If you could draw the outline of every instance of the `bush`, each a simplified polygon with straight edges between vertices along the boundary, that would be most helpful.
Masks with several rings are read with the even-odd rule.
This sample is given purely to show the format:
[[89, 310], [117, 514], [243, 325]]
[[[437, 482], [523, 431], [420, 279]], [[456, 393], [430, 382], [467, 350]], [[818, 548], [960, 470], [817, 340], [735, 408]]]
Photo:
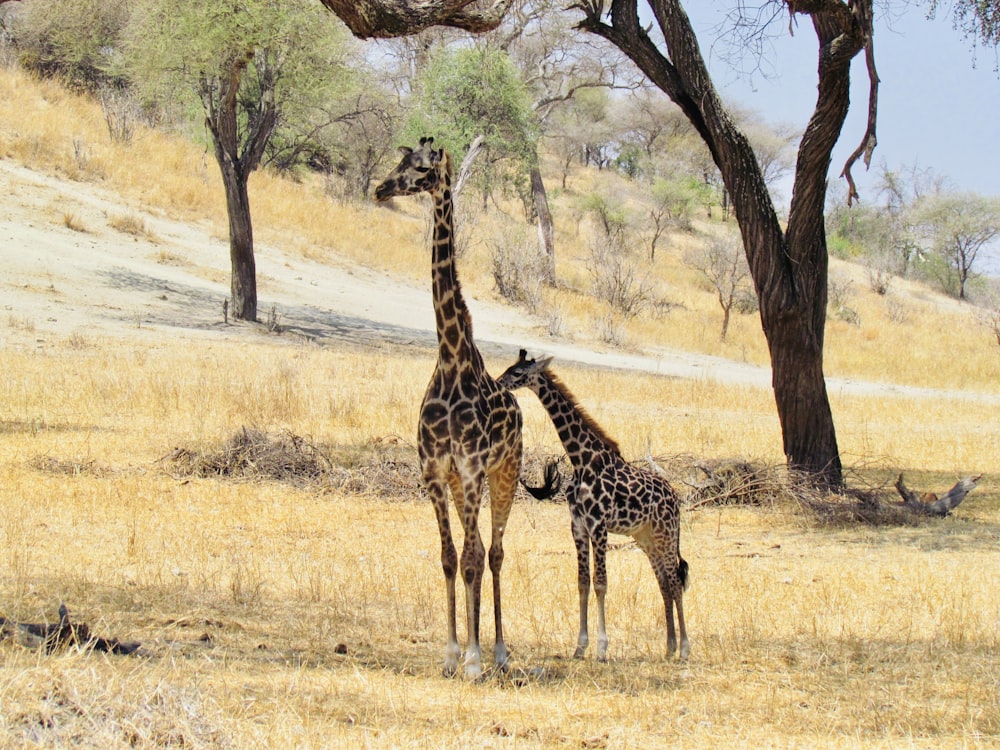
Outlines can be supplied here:
[[542, 302], [541, 287], [545, 274], [545, 263], [536, 245], [527, 237], [513, 238], [508, 237], [488, 244], [491, 253], [492, 275], [498, 291], [503, 297], [514, 304], [523, 305], [533, 312], [537, 311]]
[[636, 317], [654, 302], [655, 296], [652, 283], [648, 276], [640, 272], [637, 261], [629, 251], [621, 235], [603, 237], [591, 243], [591, 257], [588, 263], [588, 269], [591, 274], [594, 294], [609, 304], [627, 319]]

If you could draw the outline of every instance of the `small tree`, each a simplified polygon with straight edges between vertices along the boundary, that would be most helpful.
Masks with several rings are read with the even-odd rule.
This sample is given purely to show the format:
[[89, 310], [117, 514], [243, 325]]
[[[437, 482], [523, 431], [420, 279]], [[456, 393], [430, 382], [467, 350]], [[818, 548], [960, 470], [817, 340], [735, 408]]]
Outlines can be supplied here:
[[341, 82], [347, 78], [341, 59], [343, 43], [318, 4], [304, 0], [289, 0], [279, 3], [268, 0], [222, 0], [210, 3], [172, 3], [165, 0], [144, 0], [133, 12], [128, 34], [128, 68], [152, 100], [190, 99], [191, 93], [197, 97], [221, 173], [226, 196], [232, 269], [230, 309], [235, 319], [254, 321], [257, 317], [257, 294], [252, 222], [248, 189], [249, 176], [261, 165], [270, 139], [283, 120], [285, 107], [301, 111], [317, 105], [317, 98], [329, 98], [323, 81]]
[[537, 138], [537, 123], [531, 110], [529, 96], [513, 64], [503, 51], [476, 48], [451, 49], [437, 48], [416, 84], [415, 105], [403, 132], [408, 141], [430, 134], [459, 161], [477, 136], [483, 135], [483, 151], [477, 162], [477, 177], [473, 180], [485, 199], [499, 186], [524, 182], [533, 163]]
[[652, 223], [652, 230], [650, 242], [650, 261], [655, 260], [657, 245], [663, 234], [670, 229], [690, 230], [695, 207], [704, 203], [704, 184], [694, 180], [681, 181], [658, 178], [653, 183], [650, 193], [652, 204], [648, 212]]
[[654, 288], [648, 273], [643, 272], [638, 260], [630, 250], [630, 243], [625, 233], [595, 237], [592, 241], [588, 269], [591, 275], [594, 295], [606, 302], [626, 319], [634, 318], [654, 302]]
[[28, 2], [17, 8], [10, 25], [11, 35], [16, 42], [22, 66], [46, 76], [59, 76], [72, 87], [92, 91], [109, 84], [121, 85], [120, 41], [129, 17], [129, 3], [125, 0], [53, 0], [49, 2]]
[[739, 299], [748, 290], [750, 273], [741, 242], [735, 234], [726, 234], [709, 238], [702, 247], [685, 253], [684, 260], [685, 264], [701, 273], [715, 293], [723, 314], [723, 318], [720, 337], [722, 341], [726, 340], [732, 309]]
[[930, 251], [941, 259], [946, 273], [940, 280], [945, 292], [956, 294], [959, 299], [967, 299], [967, 284], [975, 275], [975, 265], [982, 249], [1000, 235], [1000, 200], [968, 193], [956, 193], [935, 195], [921, 202], [916, 208], [917, 221]]

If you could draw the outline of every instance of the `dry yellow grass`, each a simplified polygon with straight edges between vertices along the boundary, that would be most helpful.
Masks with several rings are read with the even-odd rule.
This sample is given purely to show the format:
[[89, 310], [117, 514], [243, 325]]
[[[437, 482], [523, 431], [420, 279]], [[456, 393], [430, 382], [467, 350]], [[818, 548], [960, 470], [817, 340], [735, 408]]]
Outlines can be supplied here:
[[[693, 654], [687, 663], [664, 660], [663, 610], [648, 564], [631, 544], [610, 551], [610, 664], [570, 660], [576, 629], [575, 565], [565, 506], [518, 501], [508, 530], [503, 585], [514, 676], [474, 684], [441, 678], [444, 601], [433, 512], [424, 502], [293, 487], [274, 481], [243, 482], [172, 476], [162, 459], [177, 447], [214, 447], [245, 426], [355, 449], [391, 437], [411, 452], [416, 412], [432, 363], [430, 353], [325, 348], [248, 335], [241, 341], [148, 340], [139, 328], [127, 342], [75, 335], [38, 343], [31, 323], [11, 314], [6, 321], [0, 391], [0, 615], [31, 621], [52, 620], [60, 601], [97, 633], [143, 642], [144, 657], [111, 656], [72, 649], [47, 655], [0, 641], [0, 747], [521, 747], [525, 748], [742, 747], [988, 747], [1000, 744], [1000, 516], [995, 465], [1000, 427], [981, 404], [959, 399], [833, 397], [839, 439], [848, 463], [875, 464], [866, 480], [905, 470], [911, 487], [945, 489], [960, 475], [989, 472], [953, 517], [904, 528], [823, 527], [794, 507], [710, 509], [684, 513], [681, 546], [693, 574], [685, 603]], [[214, 167], [199, 150], [154, 133], [144, 133], [127, 154], [106, 143], [91, 104], [5, 70], [0, 73], [0, 154], [80, 179], [98, 180], [177, 217], [223, 223]], [[780, 438], [771, 395], [765, 390], [560, 366], [561, 376], [631, 458], [655, 454], [735, 455], [780, 463]], [[949, 388], [996, 390], [995, 350], [979, 345], [964, 309], [945, 312], [931, 294], [903, 287], [910, 321], [897, 327], [830, 324], [830, 373]], [[313, 191], [254, 177], [258, 235], [299, 244], [304, 255], [334, 261], [341, 255], [415, 276], [426, 274], [424, 207], [414, 202], [374, 218], [364, 209], [333, 207]], [[658, 273], [686, 304], [662, 321], [629, 323], [628, 336], [758, 362], [767, 361], [756, 319], [738, 319], [726, 345], [712, 341], [714, 304], [670, 251], [657, 260]], [[533, 396], [523, 394], [528, 449], [556, 450], [555, 434]], [[583, 336], [592, 314], [571, 288], [552, 295]], [[477, 245], [462, 262], [469, 287], [488, 289], [485, 250]], [[567, 250], [559, 273], [581, 288], [586, 278]], [[879, 300], [858, 291], [862, 320], [877, 320]], [[942, 347], [942, 337], [958, 356], [936, 367]]]
[[[611, 663], [569, 660], [576, 627], [575, 567], [565, 506], [518, 501], [508, 532], [504, 584], [508, 637], [514, 648], [515, 678], [474, 684], [441, 678], [443, 600], [434, 517], [426, 503], [305, 490], [270, 481], [241, 483], [171, 476], [160, 459], [177, 446], [215, 446], [243, 425], [304, 435], [322, 444], [357, 445], [397, 434], [409, 448], [417, 406], [431, 360], [402, 352], [339, 351], [260, 338], [206, 345], [125, 343], [99, 340], [32, 346], [31, 332], [10, 325], [0, 388], [0, 505], [5, 571], [0, 580], [5, 616], [35, 621], [53, 617], [60, 601], [99, 633], [143, 642], [147, 656], [125, 657], [74, 651], [44, 655], [0, 642], [6, 668], [0, 679], [0, 728], [13, 746], [153, 747], [171, 743], [202, 747], [666, 747], [681, 743], [701, 747], [988, 746], [1000, 737], [997, 655], [1000, 611], [997, 495], [991, 474], [951, 518], [914, 528], [822, 528], [793, 508], [704, 510], [684, 514], [682, 545], [694, 575], [685, 603], [693, 649], [689, 663], [664, 660], [663, 610], [649, 565], [633, 545], [615, 546], [610, 555]], [[642, 456], [651, 436], [654, 452], [771, 457], [777, 433], [767, 391], [565, 368], [561, 374], [631, 456]], [[851, 403], [839, 424], [846, 450], [870, 457], [865, 441], [922, 457], [924, 437], [898, 427], [922, 402], [902, 403], [881, 420], [864, 418], [873, 404]], [[992, 456], [979, 419], [954, 406], [926, 412], [928, 425], [976, 454], [925, 458], [941, 471], [918, 480], [945, 488], [957, 463], [988, 466]], [[529, 394], [523, 399], [528, 447], [554, 448], [552, 429]]]

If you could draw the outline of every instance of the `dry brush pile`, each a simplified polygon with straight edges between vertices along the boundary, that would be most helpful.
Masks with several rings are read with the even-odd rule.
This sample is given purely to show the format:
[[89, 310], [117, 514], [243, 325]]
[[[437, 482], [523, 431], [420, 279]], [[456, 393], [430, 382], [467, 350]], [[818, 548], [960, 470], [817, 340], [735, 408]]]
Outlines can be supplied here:
[[[213, 477], [238, 481], [278, 481], [298, 487], [385, 499], [413, 500], [423, 496], [419, 464], [414, 446], [395, 436], [375, 438], [359, 446], [320, 445], [291, 432], [271, 433], [244, 426], [217, 448], [199, 449], [177, 447], [161, 460], [173, 477]], [[685, 454], [669, 456], [648, 456], [635, 462], [668, 477], [680, 492], [687, 511], [730, 505], [772, 508], [778, 506], [791, 507], [826, 525], [913, 525], [935, 514], [917, 511], [912, 504], [895, 496], [889, 482], [875, 483], [855, 474], [856, 485], [839, 494], [820, 489], [784, 466], [756, 462], [742, 458], [707, 459]], [[529, 485], [540, 485], [547, 466], [568, 471], [564, 457], [531, 450], [525, 456], [522, 477]], [[106, 473], [111, 469], [37, 456], [32, 463], [40, 471], [63, 474]], [[553, 500], [566, 501], [561, 490]]]

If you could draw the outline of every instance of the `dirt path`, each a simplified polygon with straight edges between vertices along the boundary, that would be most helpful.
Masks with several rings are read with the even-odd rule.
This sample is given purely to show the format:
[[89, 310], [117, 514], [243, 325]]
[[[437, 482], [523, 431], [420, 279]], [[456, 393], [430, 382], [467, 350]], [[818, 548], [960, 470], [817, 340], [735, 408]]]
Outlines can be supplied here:
[[[51, 336], [90, 335], [130, 337], [240, 338], [247, 335], [247, 326], [224, 324], [221, 306], [229, 291], [228, 244], [211, 234], [208, 226], [180, 222], [128, 205], [120, 197], [91, 184], [65, 181], [0, 160], [0, 252], [0, 307], [7, 318], [0, 340], [5, 346], [14, 329], [31, 330], [39, 347]], [[434, 322], [428, 288], [415, 286], [370, 269], [319, 264], [283, 253], [279, 247], [257, 244], [259, 315], [264, 320], [273, 306], [287, 338], [305, 337], [322, 345], [336, 342], [364, 346], [394, 345], [430, 349], [435, 345]], [[594, 348], [546, 336], [541, 324], [521, 311], [475, 297], [475, 290], [464, 290], [475, 321], [477, 341], [487, 356], [513, 360], [519, 347], [552, 354], [563, 361], [765, 387], [771, 382], [769, 369], [719, 358], [660, 348], [634, 353]], [[830, 393], [979, 399], [986, 403], [1000, 403], [1000, 396], [905, 387], [827, 378]], [[123, 233], [111, 224], [127, 214], [140, 217], [156, 241]]]

